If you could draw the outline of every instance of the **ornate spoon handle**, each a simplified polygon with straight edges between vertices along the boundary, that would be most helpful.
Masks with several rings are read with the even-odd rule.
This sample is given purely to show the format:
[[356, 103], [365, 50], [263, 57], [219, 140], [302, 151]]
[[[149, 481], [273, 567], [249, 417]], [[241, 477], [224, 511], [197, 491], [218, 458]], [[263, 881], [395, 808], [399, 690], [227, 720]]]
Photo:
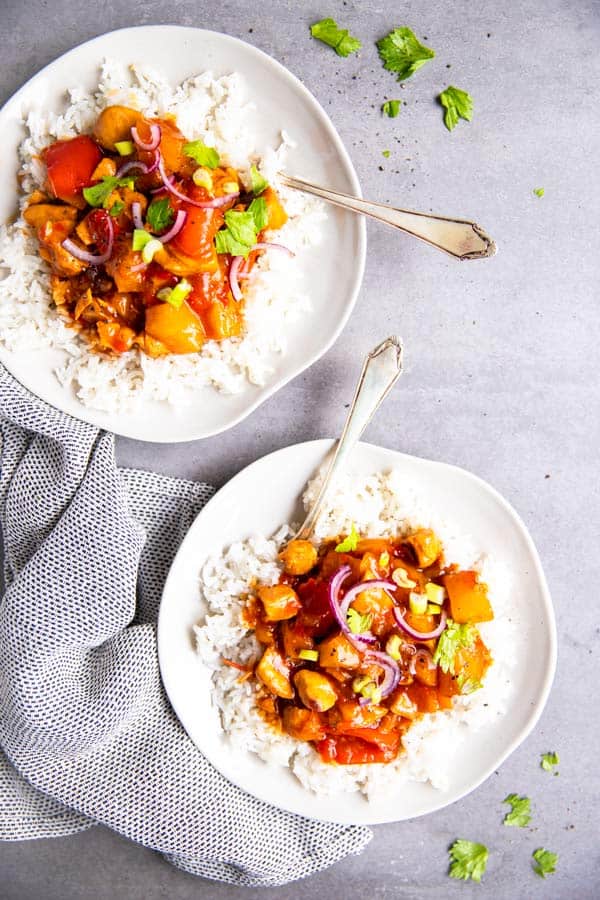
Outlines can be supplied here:
[[284, 185], [315, 195], [335, 205], [367, 216], [397, 228], [420, 239], [460, 260], [471, 260], [493, 256], [497, 250], [496, 244], [478, 224], [467, 220], [450, 218], [395, 208], [379, 203], [372, 202], [318, 186], [279, 172], [280, 179]]
[[352, 404], [328, 471], [324, 479], [315, 502], [294, 538], [309, 540], [323, 506], [328, 489], [344, 465], [348, 455], [388, 393], [402, 373], [402, 348], [398, 337], [392, 336], [384, 341], [368, 354], [365, 360]]

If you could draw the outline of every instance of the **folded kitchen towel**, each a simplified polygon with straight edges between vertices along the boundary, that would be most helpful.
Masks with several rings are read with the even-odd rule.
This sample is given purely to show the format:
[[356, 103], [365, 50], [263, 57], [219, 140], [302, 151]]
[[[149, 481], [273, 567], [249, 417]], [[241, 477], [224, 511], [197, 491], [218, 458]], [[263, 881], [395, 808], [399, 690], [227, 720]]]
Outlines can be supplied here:
[[5, 589], [0, 604], [0, 838], [7, 840], [67, 835], [97, 822], [164, 854], [173, 865], [201, 876], [240, 885], [279, 885], [314, 873], [350, 853], [358, 853], [372, 837], [368, 829], [315, 822], [278, 810], [242, 792], [219, 774], [191, 742], [170, 707], [160, 681], [156, 644], [156, 618], [164, 579], [179, 544], [193, 518], [213, 492], [210, 486], [115, 467], [113, 436], [74, 419], [33, 397], [0, 366], [0, 425], [1, 429], [0, 518], [3, 539]]

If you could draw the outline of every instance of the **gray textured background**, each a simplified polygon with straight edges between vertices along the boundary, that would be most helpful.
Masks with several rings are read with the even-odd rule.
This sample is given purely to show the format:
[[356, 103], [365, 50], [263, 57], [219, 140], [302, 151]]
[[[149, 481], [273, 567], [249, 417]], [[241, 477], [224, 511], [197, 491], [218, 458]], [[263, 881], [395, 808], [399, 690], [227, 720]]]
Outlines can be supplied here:
[[[156, 0], [99, 0], [88, 4], [64, 0], [0, 0], [3, 39], [0, 97], [3, 101], [39, 68], [79, 42], [117, 27], [165, 22], [211, 28], [246, 39], [287, 65], [323, 103], [352, 155], [366, 196], [414, 208], [475, 218], [497, 238], [501, 253], [493, 260], [461, 265], [417, 242], [370, 224], [366, 280], [352, 320], [329, 354], [230, 433], [206, 441], [169, 447], [118, 441], [121, 463], [221, 484], [255, 458], [292, 442], [338, 434], [363, 353], [390, 331], [404, 335], [409, 368], [401, 386], [365, 435], [369, 441], [466, 467], [494, 484], [522, 514], [540, 550], [554, 597], [559, 627], [559, 665], [549, 704], [536, 731], [488, 782], [459, 804], [415, 822], [378, 827], [367, 851], [303, 883], [262, 891], [224, 887], [174, 871], [156, 855], [98, 827], [69, 839], [0, 845], [0, 895], [7, 900], [234, 898], [389, 898], [591, 898], [600, 896], [598, 833], [600, 786], [597, 674], [600, 629], [597, 624], [598, 470], [599, 428], [598, 347], [600, 136], [600, 4], [591, 0], [523, 0], [518, 4], [454, 2], [281, 2], [265, 0], [255, 6], [236, 0], [175, 0], [169, 7]], [[438, 55], [401, 88], [380, 66], [373, 42], [395, 26], [409, 24]], [[458, 836], [485, 842], [492, 852], [483, 885], [477, 886], [448, 880], [446, 848]], [[364, 40], [361, 55], [344, 60], [308, 37], [308, 24], [330, 14]], [[474, 121], [448, 133], [433, 97], [450, 82], [468, 90], [475, 98]], [[502, 798], [513, 791], [530, 795], [534, 811], [531, 829], [503, 828]], [[557, 874], [544, 882], [530, 871], [530, 852], [542, 845], [560, 854]], [[541, 772], [538, 754], [551, 748], [561, 753], [560, 777]], [[385, 96], [407, 100], [397, 120], [382, 119], [378, 108]], [[540, 185], [547, 191], [542, 200], [531, 194]]]

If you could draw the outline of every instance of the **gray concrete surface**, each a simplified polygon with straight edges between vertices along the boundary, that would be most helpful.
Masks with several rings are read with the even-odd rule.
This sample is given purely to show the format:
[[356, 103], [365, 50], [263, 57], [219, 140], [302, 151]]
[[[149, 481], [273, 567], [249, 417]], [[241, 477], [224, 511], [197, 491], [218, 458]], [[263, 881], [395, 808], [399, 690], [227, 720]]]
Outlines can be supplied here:
[[[600, 785], [597, 675], [600, 645], [597, 615], [598, 576], [595, 568], [599, 533], [598, 449], [600, 444], [598, 372], [599, 310], [600, 4], [591, 0], [523, 0], [518, 4], [443, 2], [263, 2], [176, 0], [167, 6], [157, 0], [99, 0], [95, 3], [0, 0], [3, 39], [0, 98], [5, 99], [41, 66], [88, 37], [123, 26], [165, 22], [213, 28], [241, 37], [276, 57], [298, 75], [329, 112], [355, 162], [366, 196], [411, 207], [477, 218], [497, 238], [501, 251], [494, 260], [462, 265], [392, 231], [370, 225], [366, 276], [358, 306], [342, 337], [326, 356], [230, 433], [202, 442], [169, 447], [118, 441], [120, 463], [222, 484], [245, 465], [271, 450], [301, 440], [338, 433], [364, 351], [392, 330], [404, 335], [409, 367], [402, 385], [365, 435], [373, 442], [466, 467], [494, 484], [521, 512], [540, 550], [555, 600], [559, 632], [559, 667], [548, 706], [535, 732], [483, 787], [451, 808], [414, 822], [378, 827], [368, 851], [302, 883], [265, 891], [229, 888], [176, 872], [155, 855], [99, 827], [65, 840], [0, 845], [0, 895], [8, 900], [137, 900], [238, 897], [329, 898], [591, 898], [600, 896], [598, 825]], [[401, 89], [378, 61], [373, 41], [400, 24], [409, 24], [438, 55]], [[485, 842], [491, 850], [488, 871], [481, 886], [451, 881], [447, 876], [447, 846], [458, 836]], [[309, 38], [308, 24], [330, 14], [364, 40], [361, 55], [344, 60]], [[450, 82], [466, 89], [475, 97], [474, 119], [448, 134], [434, 96]], [[534, 813], [530, 829], [503, 828], [502, 799], [512, 790], [531, 796]], [[558, 872], [544, 882], [531, 871], [530, 853], [540, 845], [559, 853]], [[540, 771], [538, 754], [551, 748], [561, 753], [560, 777]], [[378, 110], [385, 96], [406, 100], [398, 119], [383, 119]], [[538, 200], [531, 190], [542, 185], [547, 193]]]

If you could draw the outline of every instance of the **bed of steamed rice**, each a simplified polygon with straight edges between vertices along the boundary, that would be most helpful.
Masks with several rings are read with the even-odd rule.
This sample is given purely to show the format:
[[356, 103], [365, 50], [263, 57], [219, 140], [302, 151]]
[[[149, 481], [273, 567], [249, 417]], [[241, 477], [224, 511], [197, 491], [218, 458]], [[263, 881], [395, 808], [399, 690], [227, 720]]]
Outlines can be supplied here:
[[24, 229], [22, 220], [0, 227], [0, 267], [6, 275], [0, 282], [0, 339], [9, 351], [52, 349], [65, 350], [64, 361], [55, 372], [62, 384], [72, 386], [84, 405], [108, 411], [131, 408], [143, 400], [163, 400], [177, 406], [191, 402], [198, 388], [210, 386], [226, 393], [238, 393], [251, 384], [264, 385], [278, 355], [285, 352], [290, 323], [310, 311], [310, 302], [302, 287], [302, 252], [321, 241], [320, 224], [325, 216], [321, 202], [280, 187], [275, 173], [283, 167], [286, 149], [294, 144], [284, 132], [278, 147], [259, 146], [253, 122], [256, 109], [248, 100], [244, 80], [236, 73], [215, 79], [210, 72], [195, 76], [174, 87], [160, 74], [147, 68], [106, 60], [102, 66], [98, 86], [94, 93], [78, 88], [70, 89], [65, 113], [57, 114], [42, 108], [31, 108], [24, 121], [28, 133], [20, 147], [20, 176], [25, 194], [43, 184], [45, 173], [38, 153], [54, 140], [90, 131], [100, 111], [108, 105], [124, 104], [151, 116], [173, 114], [181, 131], [190, 139], [202, 139], [217, 149], [224, 162], [238, 169], [247, 185], [250, 165], [254, 162], [279, 192], [290, 219], [277, 234], [277, 240], [297, 253], [294, 259], [271, 250], [262, 256], [246, 289], [246, 333], [240, 338], [208, 342], [200, 353], [151, 358], [138, 350], [112, 357], [91, 353], [86, 340], [76, 334], [50, 304], [49, 269], [37, 253], [37, 240]]
[[[511, 671], [514, 665], [516, 632], [512, 617], [509, 573], [489, 555], [482, 555], [468, 535], [457, 533], [450, 523], [440, 519], [394, 470], [358, 481], [349, 475], [332, 489], [328, 502], [329, 506], [319, 520], [314, 536], [319, 540], [348, 532], [353, 521], [361, 534], [372, 537], [401, 534], [420, 526], [433, 528], [442, 540], [446, 559], [464, 568], [475, 567], [488, 585], [495, 619], [478, 627], [494, 658], [481, 689], [465, 697], [455, 698], [453, 710], [427, 715], [414, 724], [403, 738], [404, 753], [391, 764], [338, 766], [323, 763], [310, 744], [298, 742], [268, 726], [255, 705], [255, 684], [251, 681], [239, 683], [239, 672], [220, 663], [221, 656], [245, 664], [260, 657], [259, 643], [241, 623], [242, 597], [258, 585], [277, 582], [281, 569], [276, 557], [280, 544], [292, 532], [285, 525], [270, 540], [260, 535], [230, 546], [221, 556], [208, 559], [201, 572], [200, 593], [205, 615], [195, 629], [197, 651], [206, 665], [213, 669], [213, 698], [219, 710], [223, 728], [233, 743], [257, 754], [266, 761], [287, 766], [307, 789], [323, 794], [357, 790], [368, 796], [405, 781], [429, 782], [441, 791], [448, 787], [457, 749], [470, 733], [482, 729], [504, 714], [511, 691]], [[310, 506], [318, 486], [317, 478], [308, 487], [304, 497], [305, 507]]]

